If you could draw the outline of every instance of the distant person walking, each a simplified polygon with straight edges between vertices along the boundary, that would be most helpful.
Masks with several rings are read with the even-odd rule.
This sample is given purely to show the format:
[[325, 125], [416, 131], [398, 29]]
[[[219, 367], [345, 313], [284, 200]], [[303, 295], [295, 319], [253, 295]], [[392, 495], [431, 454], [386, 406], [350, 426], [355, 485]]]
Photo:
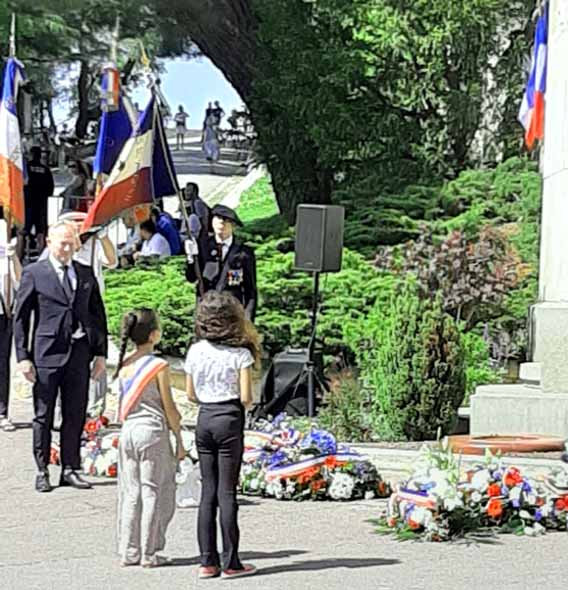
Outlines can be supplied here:
[[174, 118], [176, 126], [176, 150], [184, 149], [184, 139], [186, 131], [186, 122], [189, 116], [184, 110], [183, 106], [179, 104], [178, 111]]
[[224, 118], [225, 113], [221, 106], [220, 105], [219, 101], [215, 101], [214, 103], [214, 107], [212, 110], [211, 114], [212, 114], [214, 118], [214, 123], [216, 127], [220, 126], [223, 116]]
[[210, 115], [206, 120], [204, 132], [203, 145], [203, 149], [206, 158], [210, 163], [217, 162], [220, 156], [220, 148], [217, 130], [217, 126], [215, 124], [215, 119], [213, 115]]

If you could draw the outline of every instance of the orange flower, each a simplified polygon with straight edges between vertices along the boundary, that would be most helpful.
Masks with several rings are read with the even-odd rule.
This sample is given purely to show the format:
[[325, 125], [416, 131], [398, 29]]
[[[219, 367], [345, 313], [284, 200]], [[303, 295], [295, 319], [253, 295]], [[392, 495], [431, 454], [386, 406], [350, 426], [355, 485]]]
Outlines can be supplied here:
[[522, 483], [523, 479], [518, 469], [514, 467], [510, 467], [507, 471], [504, 478], [504, 483], [509, 487], [513, 487], [521, 483]]
[[396, 526], [397, 520], [396, 518], [391, 516], [391, 517], [388, 518], [387, 522], [387, 526], [391, 528], [393, 528]]
[[116, 477], [117, 475], [117, 465], [115, 464], [113, 464], [109, 466], [107, 470], [107, 476], [110, 477]]
[[489, 502], [487, 508], [487, 512], [490, 517], [494, 519], [498, 519], [502, 515], [503, 511], [502, 505], [500, 500], [496, 498], [492, 498]]
[[495, 483], [489, 486], [487, 491], [489, 496], [489, 497], [493, 497], [501, 495], [501, 488], [499, 484]]
[[408, 521], [408, 525], [412, 530], [416, 530], [420, 528], [420, 524], [413, 520], [414, 519], [409, 519]]
[[558, 511], [565, 511], [568, 507], [568, 496], [564, 496], [556, 500], [555, 505], [555, 509]]

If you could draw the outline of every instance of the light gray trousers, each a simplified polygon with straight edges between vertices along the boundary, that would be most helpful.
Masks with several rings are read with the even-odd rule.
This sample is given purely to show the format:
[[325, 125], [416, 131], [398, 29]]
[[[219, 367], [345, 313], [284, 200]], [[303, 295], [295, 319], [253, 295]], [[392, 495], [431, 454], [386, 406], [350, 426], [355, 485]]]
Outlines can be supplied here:
[[176, 465], [167, 428], [156, 419], [148, 418], [136, 418], [131, 420], [127, 419], [123, 425], [119, 444], [118, 497], [118, 551], [122, 560], [131, 561], [150, 561], [154, 555], [165, 547], [165, 537], [167, 528], [175, 512], [175, 475]]

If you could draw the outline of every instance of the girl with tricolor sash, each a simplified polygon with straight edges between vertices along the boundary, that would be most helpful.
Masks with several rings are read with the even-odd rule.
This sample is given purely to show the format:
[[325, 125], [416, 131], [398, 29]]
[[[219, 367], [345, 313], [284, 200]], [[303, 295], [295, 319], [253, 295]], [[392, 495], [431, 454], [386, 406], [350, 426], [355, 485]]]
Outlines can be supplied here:
[[[256, 567], [241, 562], [239, 556], [240, 534], [237, 519], [237, 487], [244, 447], [245, 409], [252, 404], [252, 367], [260, 357], [259, 335], [250, 321], [246, 319], [244, 308], [236, 298], [227, 292], [208, 291], [199, 303], [195, 315], [195, 343], [190, 347], [185, 364], [187, 394], [190, 400], [199, 403], [199, 412], [196, 430], [196, 442], [202, 479], [202, 490], [198, 516], [198, 540], [201, 556], [198, 578], [234, 578], [256, 574]], [[221, 558], [217, 546], [217, 514], [219, 510], [223, 550]]]
[[[118, 412], [122, 427], [119, 445], [118, 478], [118, 548], [122, 566], [141, 565], [145, 567], [157, 567], [168, 563], [168, 558], [158, 554], [166, 544], [165, 533], [175, 511], [175, 482], [176, 460], [183, 460], [185, 453], [180, 432], [181, 417], [172, 398], [168, 362], [153, 355], [153, 351], [161, 336], [158, 316], [153, 310], [143, 308], [127, 313], [123, 319], [119, 362], [115, 376], [119, 376], [119, 401]], [[171, 449], [169, 430], [176, 435], [176, 454]], [[126, 349], [129, 341], [135, 344], [135, 350], [125, 358]]]

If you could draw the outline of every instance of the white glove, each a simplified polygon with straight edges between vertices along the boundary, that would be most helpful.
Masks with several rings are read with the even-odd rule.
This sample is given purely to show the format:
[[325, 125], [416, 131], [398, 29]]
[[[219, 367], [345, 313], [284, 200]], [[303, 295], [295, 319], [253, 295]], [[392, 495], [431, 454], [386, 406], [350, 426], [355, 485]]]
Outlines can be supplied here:
[[199, 255], [199, 248], [196, 240], [193, 238], [191, 239], [185, 240], [184, 245], [184, 249], [187, 256], [188, 262], [192, 263], [195, 256]]
[[100, 240], [102, 240], [108, 237], [108, 226], [104, 226], [98, 233], [97, 231], [97, 238]]
[[7, 258], [10, 259], [14, 258], [16, 254], [16, 248], [14, 244], [7, 244], [5, 249], [6, 255]]

